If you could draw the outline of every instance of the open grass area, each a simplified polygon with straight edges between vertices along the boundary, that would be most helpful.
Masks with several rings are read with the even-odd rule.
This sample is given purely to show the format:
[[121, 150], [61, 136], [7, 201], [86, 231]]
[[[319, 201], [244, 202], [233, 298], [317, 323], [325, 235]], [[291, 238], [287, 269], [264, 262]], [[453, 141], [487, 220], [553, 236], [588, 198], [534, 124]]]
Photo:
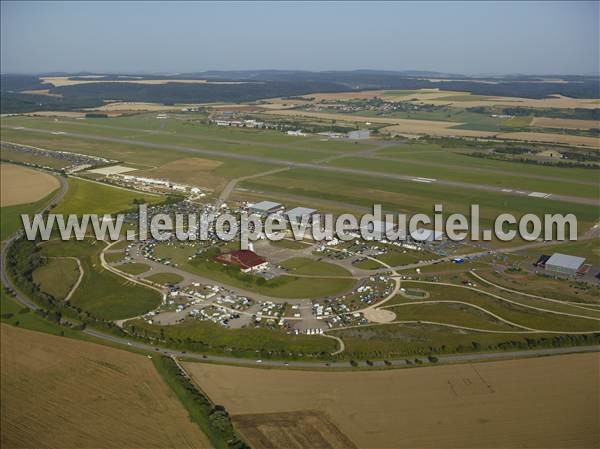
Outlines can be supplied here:
[[83, 214], [113, 214], [118, 212], [122, 212], [136, 208], [136, 201], [139, 202], [152, 204], [157, 203], [163, 200], [163, 196], [152, 196], [127, 190], [96, 182], [70, 177], [68, 181], [69, 186], [66, 194], [56, 207], [52, 209], [52, 213], [65, 215], [72, 214], [80, 215]]
[[519, 254], [525, 254], [529, 256], [531, 261], [534, 263], [539, 255], [544, 254], [550, 255], [556, 252], [587, 258], [586, 263], [590, 263], [593, 265], [600, 265], [600, 240], [596, 239], [589, 239], [570, 242], [564, 242], [556, 245], [550, 244], [541, 248], [536, 248], [520, 251]]
[[[563, 180], [554, 180], [525, 177], [518, 173], [505, 172], [494, 175], [488, 171], [469, 170], [467, 169], [457, 170], [455, 166], [445, 166], [436, 161], [436, 155], [430, 154], [430, 162], [424, 161], [420, 164], [413, 161], [404, 159], [400, 161], [380, 160], [362, 157], [346, 157], [332, 161], [331, 165], [340, 167], [351, 168], [419, 177], [424, 177], [445, 180], [450, 180], [482, 185], [491, 185], [504, 188], [577, 196], [589, 198], [598, 198], [598, 187], [592, 184], [584, 185]], [[569, 167], [562, 170], [571, 170]]]
[[42, 254], [49, 257], [56, 256], [70, 256], [77, 257], [80, 261], [84, 271], [84, 275], [80, 285], [70, 300], [71, 303], [99, 317], [110, 320], [122, 319], [139, 315], [155, 308], [160, 304], [161, 298], [158, 292], [133, 283], [102, 268], [99, 259], [99, 254], [105, 245], [101, 242], [86, 239], [82, 241], [66, 241], [53, 240], [42, 246]]
[[493, 330], [516, 330], [518, 329], [506, 324], [476, 309], [462, 304], [434, 303], [428, 304], [409, 304], [387, 308], [385, 309], [392, 311], [396, 314], [396, 321], [427, 321], [444, 323], [480, 329]]
[[69, 293], [79, 277], [80, 273], [76, 260], [64, 258], [48, 258], [43, 265], [37, 268], [32, 274], [33, 280], [35, 284], [39, 285], [40, 290], [52, 296], [58, 300], [64, 299]]
[[144, 356], [95, 344], [30, 331], [2, 324], [1, 384], [2, 402], [2, 446], [9, 448], [42, 447], [53, 449], [72, 447], [101, 447], [106, 448], [151, 447], [206, 448], [211, 447], [203, 433], [190, 421], [184, 408], [158, 374], [150, 360]]
[[[478, 269], [477, 273], [485, 279], [500, 286], [525, 293], [566, 301], [597, 303], [600, 295], [600, 288], [596, 285], [578, 282], [574, 279], [566, 278], [554, 277], [552, 273], [540, 269], [538, 274], [523, 271], [519, 272], [510, 272], [505, 270], [501, 273], [489, 268], [485, 269]], [[513, 295], [507, 291], [506, 295]], [[485, 283], [481, 285], [485, 288]]]
[[[538, 304], [530, 304], [526, 299], [518, 299], [509, 293], [495, 292], [498, 296], [508, 299], [518, 304], [513, 304], [479, 292], [457, 286], [456, 287], [444, 285], [425, 284], [408, 281], [403, 281], [402, 285], [406, 287], [421, 288], [429, 292], [430, 296], [422, 301], [458, 301], [478, 306], [507, 320], [518, 325], [541, 331], [555, 331], [567, 333], [571, 331], [600, 331], [600, 321], [596, 320], [555, 314], [524, 307], [530, 305], [548, 310], [557, 310], [550, 303], [542, 307]], [[408, 303], [412, 301], [401, 296], [397, 296], [387, 304], [400, 303]], [[580, 310], [578, 314], [593, 317], [594, 313], [587, 314], [585, 310]]]
[[511, 196], [506, 194], [439, 185], [435, 183], [422, 183], [381, 178], [371, 176], [324, 172], [310, 169], [293, 169], [281, 174], [274, 174], [243, 182], [241, 186], [259, 191], [275, 192], [319, 199], [325, 199], [352, 205], [371, 207], [375, 204], [381, 204], [385, 211], [410, 214], [421, 213], [431, 215], [435, 204], [442, 202], [444, 207], [444, 214], [459, 213], [469, 216], [469, 204], [480, 204], [480, 219], [482, 226], [491, 226], [500, 209], [504, 213], [511, 213], [518, 219], [526, 213], [533, 213], [539, 216], [558, 213], [564, 214], [574, 213], [578, 220], [580, 234], [599, 218], [596, 209], [588, 206], [525, 196]]
[[140, 263], [128, 263], [122, 264], [115, 267], [120, 271], [130, 274], [134, 275], [138, 275], [146, 272], [150, 270], [150, 266], [146, 264]]
[[571, 168], [530, 164], [526, 164], [518, 162], [487, 159], [469, 156], [470, 149], [452, 148], [445, 148], [440, 144], [433, 142], [413, 142], [405, 144], [386, 148], [378, 151], [376, 155], [397, 158], [405, 164], [427, 167], [445, 167], [471, 171], [484, 170], [491, 174], [514, 176], [518, 174], [525, 176], [532, 175], [545, 178], [549, 181], [558, 180], [565, 182], [584, 182], [594, 185], [598, 180], [598, 174], [597, 170], [581, 168]]
[[356, 329], [337, 330], [330, 333], [336, 336], [342, 338], [345, 344], [345, 357], [360, 360], [375, 358], [425, 357], [429, 354], [448, 354], [478, 352], [494, 352], [506, 350], [521, 350], [539, 347], [573, 346], [578, 338], [580, 344], [597, 344], [598, 339], [591, 336], [580, 336], [573, 338], [566, 338], [559, 340], [557, 334], [511, 334], [469, 331], [422, 323], [416, 324], [385, 324]]
[[160, 284], [176, 284], [184, 280], [183, 276], [181, 276], [175, 273], [163, 272], [165, 273], [155, 273], [144, 278], [148, 280]]
[[33, 203], [10, 206], [0, 208], [0, 240], [5, 240], [18, 230], [22, 225], [21, 214], [26, 214], [31, 215], [43, 209], [50, 201], [53, 197], [55, 193], [51, 193], [40, 200]]
[[175, 348], [188, 349], [202, 353], [206, 352], [224, 354], [241, 357], [284, 358], [288, 357], [295, 358], [306, 356], [325, 356], [337, 349], [337, 344], [334, 340], [318, 336], [296, 335], [288, 335], [284, 331], [259, 328], [228, 329], [207, 321], [186, 321], [180, 324], [164, 326], [149, 324], [142, 320], [127, 321], [127, 326], [137, 334], [157, 338], [163, 335], [169, 339], [169, 343]]
[[318, 261], [313, 259], [300, 257], [296, 257], [285, 260], [281, 265], [282, 267], [287, 269], [291, 274], [295, 274], [319, 276], [351, 276], [350, 272], [341, 266], [322, 261]]
[[120, 251], [110, 251], [112, 252], [107, 252], [104, 254], [104, 258], [107, 263], [111, 263], [121, 261], [124, 257], [124, 252]]

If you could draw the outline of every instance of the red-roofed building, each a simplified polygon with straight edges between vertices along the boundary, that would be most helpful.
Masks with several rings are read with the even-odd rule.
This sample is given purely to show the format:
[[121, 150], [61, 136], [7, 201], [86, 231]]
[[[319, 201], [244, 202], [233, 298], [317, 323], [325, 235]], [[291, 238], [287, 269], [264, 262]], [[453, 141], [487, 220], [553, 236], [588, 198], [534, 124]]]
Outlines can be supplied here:
[[248, 272], [254, 270], [259, 270], [266, 267], [268, 263], [268, 261], [250, 250], [236, 250], [216, 256], [215, 260], [225, 264], [234, 265], [238, 265], [243, 272]]

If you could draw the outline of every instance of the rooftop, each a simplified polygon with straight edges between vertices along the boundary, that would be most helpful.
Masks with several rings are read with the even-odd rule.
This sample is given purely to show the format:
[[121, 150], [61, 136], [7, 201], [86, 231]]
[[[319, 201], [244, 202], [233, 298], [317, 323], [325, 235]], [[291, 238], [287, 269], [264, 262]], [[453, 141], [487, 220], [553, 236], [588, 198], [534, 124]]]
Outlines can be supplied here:
[[239, 265], [243, 269], [253, 268], [268, 261], [250, 250], [234, 250], [220, 255], [215, 257], [215, 260], [219, 261], [226, 264], [232, 264]]
[[585, 262], [585, 258], [558, 253], [554, 253], [546, 262], [546, 266], [558, 266], [571, 269], [576, 270]]
[[286, 215], [290, 218], [302, 219], [302, 217], [307, 216], [309, 216], [317, 212], [315, 209], [308, 208], [304, 207], [296, 207], [286, 212]]
[[281, 204], [279, 203], [274, 202], [270, 201], [262, 201], [249, 206], [253, 209], [256, 210], [267, 211], [281, 207]]

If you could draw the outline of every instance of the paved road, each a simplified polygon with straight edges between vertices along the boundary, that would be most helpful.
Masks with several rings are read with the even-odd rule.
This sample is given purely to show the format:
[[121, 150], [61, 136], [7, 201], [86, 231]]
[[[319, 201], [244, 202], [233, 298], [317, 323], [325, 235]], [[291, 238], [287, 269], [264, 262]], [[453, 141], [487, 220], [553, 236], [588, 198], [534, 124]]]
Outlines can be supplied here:
[[[412, 176], [358, 169], [330, 166], [307, 162], [292, 162], [287, 160], [237, 153], [220, 151], [199, 147], [192, 147], [170, 144], [163, 144], [117, 137], [93, 135], [84, 133], [68, 132], [61, 132], [61, 135], [66, 136], [122, 144], [130, 144], [160, 150], [176, 150], [181, 152], [243, 160], [289, 166], [295, 168], [303, 168], [338, 173], [376, 177], [404, 181], [412, 181], [419, 176]], [[431, 183], [451, 187], [504, 194], [504, 195], [526, 197], [531, 192], [516, 190], [506, 192], [504, 187], [438, 179]], [[547, 201], [558, 201], [579, 204], [596, 206], [600, 204], [597, 199], [553, 194]], [[49, 135], [53, 135], [56, 131], [26, 127], [2, 126], [2, 128], [32, 132]]]
[[[325, 362], [293, 361], [288, 362], [272, 360], [266, 360], [259, 362], [251, 359], [209, 355], [172, 350], [158, 346], [154, 346], [103, 333], [92, 329], [85, 329], [83, 333], [101, 340], [154, 353], [160, 353], [180, 357], [184, 357], [194, 360], [251, 366], [291, 367], [302, 368], [349, 368], [349, 362], [343, 361], [329, 363]], [[568, 348], [555, 348], [521, 351], [491, 353], [438, 356], [439, 363], [459, 363], [506, 359], [587, 352], [600, 352], [600, 345]], [[18, 237], [18, 233], [3, 242], [1, 250], [0, 265], [0, 278], [4, 286], [14, 288], [5, 270], [6, 266], [6, 249]], [[59, 177], [60, 187], [53, 199], [41, 212], [47, 211], [63, 197], [67, 189], [67, 183], [63, 177]], [[15, 288], [16, 293], [15, 298], [23, 305], [33, 310], [40, 308]], [[389, 366], [402, 366], [407, 364], [404, 359], [388, 361]], [[371, 366], [378, 367], [387, 366], [384, 361], [373, 361]], [[427, 359], [423, 359], [423, 364], [428, 364]]]
[[[83, 332], [93, 337], [135, 349], [172, 356], [202, 361], [249, 366], [287, 367], [296, 368], [349, 368], [351, 364], [347, 361], [330, 362], [320, 361], [293, 361], [263, 360], [259, 363], [253, 359], [239, 358], [223, 356], [205, 355], [183, 351], [172, 350], [159, 346], [155, 346], [109, 335], [92, 329], [87, 329]], [[595, 346], [584, 346], [569, 348], [551, 348], [545, 349], [491, 353], [467, 354], [442, 356], [438, 356], [438, 363], [446, 364], [521, 358], [575, 353], [600, 352], [600, 345]], [[405, 359], [389, 360], [390, 366], [406, 366]], [[379, 367], [386, 366], [385, 361], [373, 361], [373, 367]], [[425, 365], [429, 363], [426, 357], [419, 356]], [[366, 366], [365, 361], [360, 364]]]
[[[6, 249], [20, 236], [20, 231], [19, 231], [6, 240], [2, 242], [0, 252], [0, 278], [2, 285], [8, 288], [12, 288], [16, 293], [16, 299], [25, 306], [33, 310], [37, 310], [39, 307], [14, 287], [6, 272]], [[66, 192], [68, 187], [67, 183], [64, 177], [55, 175], [57, 173], [47, 172], [57, 177], [60, 183], [60, 187], [50, 202], [38, 213], [44, 213], [60, 201]]]

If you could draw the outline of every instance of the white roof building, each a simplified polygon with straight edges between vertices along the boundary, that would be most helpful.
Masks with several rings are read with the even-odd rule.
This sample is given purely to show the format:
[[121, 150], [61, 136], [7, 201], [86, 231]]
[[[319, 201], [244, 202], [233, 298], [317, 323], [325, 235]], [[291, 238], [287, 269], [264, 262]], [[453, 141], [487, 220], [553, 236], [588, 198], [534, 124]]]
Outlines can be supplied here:
[[308, 208], [304, 207], [296, 207], [286, 212], [286, 215], [290, 221], [302, 222], [303, 217], [308, 216], [309, 218], [309, 223], [311, 220], [311, 216], [317, 212], [315, 209]]
[[557, 253], [555, 253], [546, 261], [545, 265], [546, 269], [560, 273], [570, 275], [575, 275], [578, 270], [585, 262], [585, 258]]
[[360, 233], [366, 237], [372, 235], [373, 240], [382, 240], [386, 239], [386, 233], [395, 229], [395, 224], [382, 221], [375, 220], [369, 222], [364, 226], [360, 226]]
[[440, 231], [420, 228], [411, 233], [412, 240], [419, 241], [430, 242], [437, 241], [441, 241], [443, 237], [444, 233]]

